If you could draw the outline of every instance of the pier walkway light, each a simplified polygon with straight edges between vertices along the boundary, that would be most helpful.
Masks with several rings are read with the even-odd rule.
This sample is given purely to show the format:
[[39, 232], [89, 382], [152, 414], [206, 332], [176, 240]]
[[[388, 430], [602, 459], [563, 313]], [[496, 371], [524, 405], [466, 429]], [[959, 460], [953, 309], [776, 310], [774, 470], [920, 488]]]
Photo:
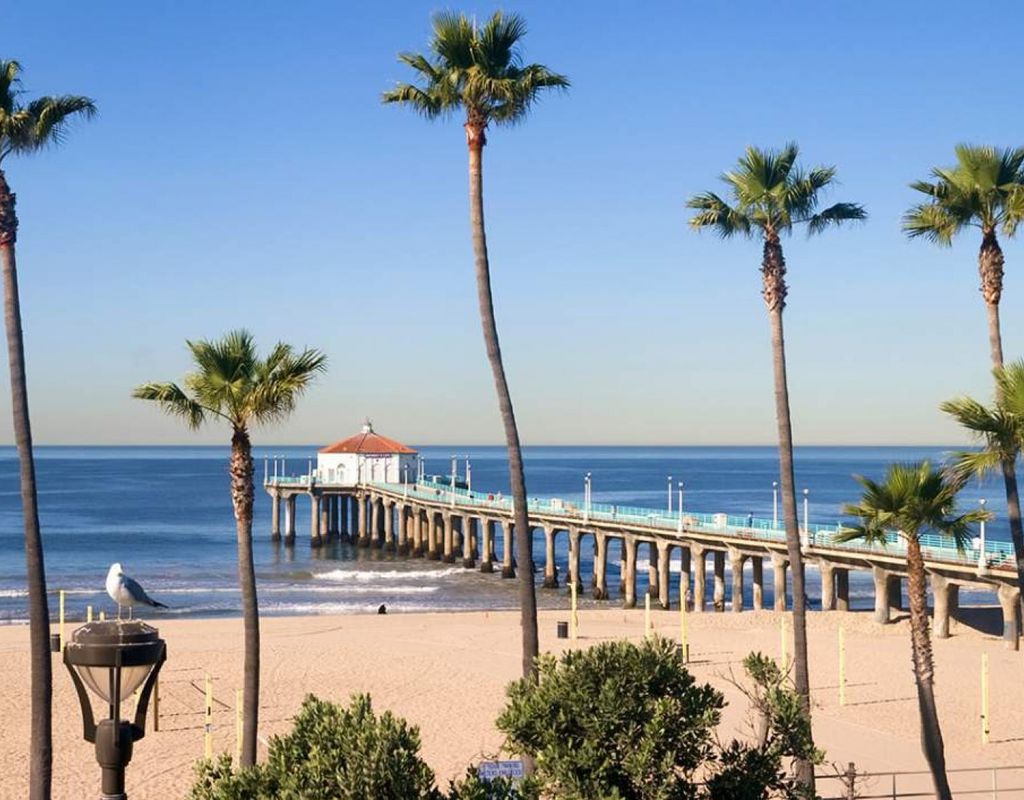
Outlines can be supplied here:
[[778, 482], [774, 480], [772, 484], [773, 490], [773, 529], [778, 529]]
[[667, 511], [670, 516], [672, 514], [673, 494], [673, 479], [671, 475], [667, 479], [668, 488], [667, 491]]
[[[71, 675], [82, 710], [85, 741], [95, 743], [96, 757], [101, 769], [101, 800], [127, 800], [125, 789], [125, 770], [132, 757], [134, 743], [144, 737], [148, 704], [160, 670], [166, 659], [166, 646], [156, 629], [139, 620], [112, 620], [87, 623], [74, 632], [64, 649], [64, 661]], [[122, 705], [136, 690], [140, 690], [133, 722], [122, 719]], [[107, 716], [96, 723], [89, 694], [90, 690], [107, 705]]]

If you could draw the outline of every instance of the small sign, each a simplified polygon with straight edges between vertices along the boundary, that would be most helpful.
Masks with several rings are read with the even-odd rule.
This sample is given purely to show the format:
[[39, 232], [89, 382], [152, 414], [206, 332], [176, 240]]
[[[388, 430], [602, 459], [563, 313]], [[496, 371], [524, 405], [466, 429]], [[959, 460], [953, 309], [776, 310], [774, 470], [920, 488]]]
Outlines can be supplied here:
[[481, 762], [478, 767], [478, 774], [481, 779], [487, 781], [491, 781], [497, 778], [501, 778], [522, 779], [525, 775], [524, 766], [522, 760], [504, 760], [500, 761]]

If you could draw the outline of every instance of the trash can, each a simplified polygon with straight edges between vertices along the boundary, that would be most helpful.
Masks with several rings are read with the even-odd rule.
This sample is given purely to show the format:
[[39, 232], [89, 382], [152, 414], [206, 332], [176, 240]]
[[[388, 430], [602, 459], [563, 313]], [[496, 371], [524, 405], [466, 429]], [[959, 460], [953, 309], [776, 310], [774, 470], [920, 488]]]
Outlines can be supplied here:
[[562, 639], [569, 639], [569, 623], [566, 621], [559, 621], [556, 623], [557, 627], [557, 638]]

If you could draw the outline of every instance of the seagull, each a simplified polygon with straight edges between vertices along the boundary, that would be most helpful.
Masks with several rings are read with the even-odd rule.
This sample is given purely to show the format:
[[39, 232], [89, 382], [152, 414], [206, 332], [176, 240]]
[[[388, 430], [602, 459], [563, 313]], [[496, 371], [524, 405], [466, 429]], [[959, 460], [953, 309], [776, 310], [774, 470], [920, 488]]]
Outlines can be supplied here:
[[132, 610], [135, 605], [146, 605], [159, 608], [167, 608], [166, 605], [150, 598], [139, 583], [124, 573], [120, 563], [113, 563], [110, 568], [106, 580], [106, 591], [111, 598], [118, 606], [118, 619], [120, 619], [122, 607], [128, 607], [130, 619], [132, 616]]

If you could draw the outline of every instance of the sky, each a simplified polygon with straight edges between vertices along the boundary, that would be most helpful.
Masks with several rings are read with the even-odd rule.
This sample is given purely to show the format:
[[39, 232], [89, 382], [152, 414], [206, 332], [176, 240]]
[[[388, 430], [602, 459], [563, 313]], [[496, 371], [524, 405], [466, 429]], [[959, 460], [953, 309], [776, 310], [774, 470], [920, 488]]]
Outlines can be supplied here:
[[[835, 164], [841, 184], [826, 200], [864, 203], [868, 222], [811, 239], [798, 234], [785, 243], [790, 291], [784, 319], [796, 444], [942, 444], [963, 441], [937, 404], [959, 394], [990, 397], [985, 309], [978, 290], [976, 231], [946, 250], [902, 235], [899, 217], [916, 199], [906, 184], [951, 161], [956, 142], [1024, 145], [1024, 114], [1019, 53], [993, 34], [1024, 23], [1020, 3], [990, 2], [970, 16], [955, 2], [764, 3], [603, 2], [454, 5], [482, 20], [497, 8], [521, 13], [529, 25], [523, 56], [569, 76], [571, 90], [546, 97], [521, 127], [491, 130], [485, 154], [485, 205], [499, 333], [523, 441], [527, 444], [769, 444], [776, 436], [768, 322], [760, 292], [760, 244], [744, 239], [725, 241], [688, 229], [687, 197], [712, 188], [749, 143], [768, 148], [799, 141], [804, 165]], [[6, 0], [0, 56], [21, 61], [26, 95], [73, 93], [94, 97], [100, 115], [72, 130], [63, 147], [4, 164], [19, 203], [18, 257], [33, 427], [38, 444], [227, 443], [230, 434], [217, 426], [195, 434], [129, 394], [142, 381], [180, 379], [190, 368], [185, 342], [246, 326], [265, 348], [279, 340], [326, 351], [331, 365], [286, 423], [255, 433], [256, 443], [323, 444], [356, 432], [367, 415], [385, 435], [415, 443], [499, 443], [502, 432], [477, 314], [468, 218], [466, 149], [459, 119], [432, 123], [380, 101], [380, 92], [410, 77], [395, 54], [427, 47], [433, 3], [261, 2], [94, 3]], [[1024, 246], [1003, 241], [1007, 264], [1002, 312], [1004, 349], [1010, 359], [1024, 352]], [[13, 440], [7, 391], [0, 403], [0, 442]]]

